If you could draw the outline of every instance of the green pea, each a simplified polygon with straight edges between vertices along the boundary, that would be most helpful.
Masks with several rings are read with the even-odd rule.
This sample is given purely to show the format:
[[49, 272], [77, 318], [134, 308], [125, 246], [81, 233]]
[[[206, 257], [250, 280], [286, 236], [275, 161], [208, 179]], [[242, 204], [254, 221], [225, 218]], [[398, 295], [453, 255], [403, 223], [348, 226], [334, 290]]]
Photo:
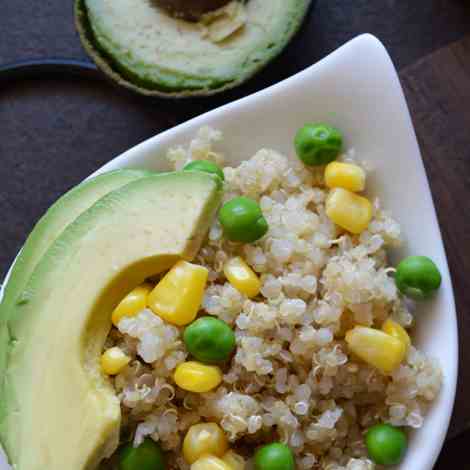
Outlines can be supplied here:
[[289, 447], [281, 443], [271, 443], [260, 448], [256, 453], [254, 459], [255, 470], [295, 470], [295, 460], [292, 452]]
[[299, 129], [295, 137], [294, 143], [297, 155], [306, 165], [312, 166], [325, 165], [336, 159], [342, 148], [342, 136], [339, 130], [324, 124], [314, 124], [308, 123]]
[[424, 256], [410, 256], [401, 261], [397, 267], [395, 275], [395, 283], [400, 292], [405, 295], [416, 300], [421, 300], [427, 298], [439, 288], [441, 283], [441, 275], [438, 269], [432, 260]]
[[185, 329], [183, 337], [187, 349], [197, 360], [207, 363], [216, 363], [223, 362], [229, 359], [235, 348], [236, 344], [235, 335], [231, 328], [223, 321], [213, 317], [202, 317], [195, 321]]
[[214, 163], [206, 160], [194, 160], [185, 165], [183, 169], [185, 171], [196, 171], [209, 173], [214, 174], [220, 177], [223, 182], [224, 180], [224, 174], [221, 168]]
[[119, 452], [119, 470], [166, 470], [166, 464], [164, 455], [159, 445], [150, 438], [146, 438], [141, 445], [136, 448], [135, 449], [131, 443], [124, 445]]
[[258, 204], [252, 199], [242, 196], [233, 199], [223, 205], [219, 212], [219, 220], [223, 229], [225, 237], [232, 241], [248, 243], [256, 241], [265, 235], [268, 230], [268, 224]]
[[376, 463], [380, 465], [397, 465], [403, 458], [407, 448], [407, 438], [404, 432], [398, 428], [387, 424], [378, 424], [368, 429], [365, 439], [369, 457]]

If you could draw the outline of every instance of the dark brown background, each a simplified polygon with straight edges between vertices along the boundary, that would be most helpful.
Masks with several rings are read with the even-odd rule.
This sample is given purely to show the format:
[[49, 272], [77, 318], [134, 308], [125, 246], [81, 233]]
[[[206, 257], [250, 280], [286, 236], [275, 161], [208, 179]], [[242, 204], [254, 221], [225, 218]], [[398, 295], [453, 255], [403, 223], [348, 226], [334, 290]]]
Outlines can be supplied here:
[[[470, 40], [463, 39], [470, 31], [470, 2], [454, 0], [319, 0], [301, 32], [281, 57], [258, 77], [239, 89], [214, 98], [175, 102], [159, 101], [146, 102], [119, 92], [100, 80], [72, 78], [64, 73], [53, 79], [39, 78], [0, 83], [0, 279], [4, 274], [35, 220], [59, 195], [99, 166], [138, 142], [202, 112], [276, 82], [310, 65], [355, 35], [365, 32], [373, 33], [384, 42], [399, 70], [416, 127], [440, 220], [453, 278], [459, 315], [461, 343], [460, 384], [449, 438], [436, 469], [465, 468], [470, 462], [464, 447], [470, 436], [463, 432], [470, 420], [470, 404], [466, 394], [470, 392], [470, 367], [467, 372], [465, 360], [469, 353], [470, 323], [466, 315], [470, 307], [470, 292], [465, 286], [470, 270], [470, 215], [468, 198], [470, 186]], [[72, 2], [61, 0], [0, 0], [0, 65], [22, 59], [53, 57], [86, 59], [73, 27]]]

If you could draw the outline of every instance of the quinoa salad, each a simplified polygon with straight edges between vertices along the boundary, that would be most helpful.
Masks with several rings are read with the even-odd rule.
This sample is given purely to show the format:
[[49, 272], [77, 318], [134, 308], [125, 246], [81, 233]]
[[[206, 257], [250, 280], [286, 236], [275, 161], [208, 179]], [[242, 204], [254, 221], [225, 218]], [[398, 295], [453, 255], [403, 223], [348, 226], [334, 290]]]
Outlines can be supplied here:
[[[218, 150], [223, 137], [220, 131], [203, 127], [188, 145], [170, 149], [166, 156], [173, 170], [205, 171], [200, 162], [223, 180], [224, 193], [221, 207], [195, 260], [178, 262], [176, 266], [133, 290], [134, 302], [123, 300], [113, 313], [113, 323], [100, 362], [120, 401], [122, 414], [121, 443], [127, 443], [130, 454], [144, 445], [156, 444], [165, 456], [165, 466], [141, 468], [196, 470], [308, 470], [370, 470], [399, 462], [405, 454], [409, 429], [424, 427], [427, 410], [439, 393], [442, 380], [440, 365], [415, 347], [410, 330], [415, 321], [408, 297], [424, 297], [408, 271], [428, 269], [423, 291], [437, 290], [440, 282], [431, 259], [413, 256], [394, 267], [388, 260], [386, 249], [399, 246], [402, 236], [399, 223], [381, 205], [379, 199], [363, 196], [369, 169], [351, 149], [344, 149], [336, 130], [324, 125], [315, 138], [313, 125], [307, 125], [295, 136], [295, 153], [288, 157], [266, 146], [234, 168], [225, 164], [230, 158]], [[239, 228], [231, 224], [231, 217], [237, 214], [235, 202], [259, 215], [249, 224]], [[179, 319], [159, 313], [159, 305], [177, 298], [189, 318]], [[177, 268], [193, 283], [191, 289], [180, 288], [172, 271]], [[114, 456], [102, 467], [131, 469]], [[380, 448], [377, 432], [392, 440], [388, 449]], [[311, 151], [326, 135], [324, 151]], [[199, 442], [205, 431], [206, 444]]]

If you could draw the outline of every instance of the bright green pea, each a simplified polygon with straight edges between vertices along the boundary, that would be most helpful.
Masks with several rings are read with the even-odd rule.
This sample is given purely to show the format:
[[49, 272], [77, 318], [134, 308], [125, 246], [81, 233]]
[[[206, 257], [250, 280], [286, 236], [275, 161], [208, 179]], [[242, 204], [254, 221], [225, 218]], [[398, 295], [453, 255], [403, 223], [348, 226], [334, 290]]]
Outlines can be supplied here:
[[299, 129], [295, 137], [294, 142], [297, 155], [306, 165], [312, 166], [325, 165], [336, 159], [340, 153], [342, 148], [342, 136], [339, 130], [324, 124], [314, 124], [308, 123]]
[[400, 292], [405, 295], [416, 300], [421, 300], [427, 298], [439, 288], [441, 283], [441, 275], [438, 269], [432, 260], [424, 256], [410, 256], [401, 261], [397, 267], [395, 275], [395, 283]]
[[229, 359], [235, 348], [236, 344], [235, 335], [231, 328], [223, 321], [213, 317], [200, 317], [185, 329], [183, 337], [187, 349], [197, 360], [207, 363], [216, 363], [225, 361]]
[[403, 458], [407, 448], [407, 438], [404, 432], [398, 428], [387, 424], [378, 424], [368, 429], [365, 439], [369, 457], [376, 463], [380, 465], [397, 465]]
[[135, 449], [131, 443], [124, 445], [119, 452], [119, 470], [166, 470], [166, 464], [164, 455], [159, 445], [150, 438], [146, 438], [141, 445], [136, 448]]
[[265, 235], [268, 230], [268, 224], [258, 204], [252, 199], [242, 196], [233, 199], [223, 205], [219, 212], [219, 221], [223, 229], [225, 237], [232, 241], [248, 243], [256, 241]]
[[185, 165], [183, 169], [185, 171], [196, 171], [209, 173], [214, 174], [220, 177], [223, 182], [224, 180], [224, 174], [221, 168], [214, 163], [206, 160], [194, 160]]
[[254, 462], [255, 470], [295, 470], [295, 460], [292, 452], [289, 447], [281, 443], [273, 443], [264, 446], [257, 451], [254, 458]]

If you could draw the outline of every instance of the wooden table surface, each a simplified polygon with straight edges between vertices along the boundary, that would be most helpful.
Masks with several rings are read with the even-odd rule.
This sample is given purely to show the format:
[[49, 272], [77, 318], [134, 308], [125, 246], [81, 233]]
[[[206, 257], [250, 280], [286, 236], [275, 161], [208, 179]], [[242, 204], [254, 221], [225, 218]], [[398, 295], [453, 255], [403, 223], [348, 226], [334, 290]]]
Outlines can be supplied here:
[[[77, 80], [64, 76], [58, 78], [25, 80], [8, 84], [0, 83], [0, 279], [4, 274], [35, 220], [62, 193], [96, 168], [136, 143], [196, 115], [274, 83], [310, 65], [356, 35], [365, 32], [373, 33], [383, 41], [399, 70], [419, 139], [442, 229], [455, 289], [459, 319], [461, 357], [458, 393], [448, 441], [435, 468], [440, 470], [470, 466], [465, 446], [470, 437], [464, 430], [470, 422], [470, 368], [466, 368], [465, 360], [470, 354], [470, 290], [466, 288], [467, 275], [470, 276], [470, 117], [470, 39], [464, 39], [470, 32], [470, 2], [454, 0], [319, 0], [302, 30], [284, 54], [256, 78], [241, 88], [213, 98], [175, 102], [161, 101], [147, 102], [120, 92], [101, 81]], [[71, 3], [60, 0], [3, 0], [0, 12], [0, 65], [22, 59], [53, 57], [87, 59], [74, 32]]]

